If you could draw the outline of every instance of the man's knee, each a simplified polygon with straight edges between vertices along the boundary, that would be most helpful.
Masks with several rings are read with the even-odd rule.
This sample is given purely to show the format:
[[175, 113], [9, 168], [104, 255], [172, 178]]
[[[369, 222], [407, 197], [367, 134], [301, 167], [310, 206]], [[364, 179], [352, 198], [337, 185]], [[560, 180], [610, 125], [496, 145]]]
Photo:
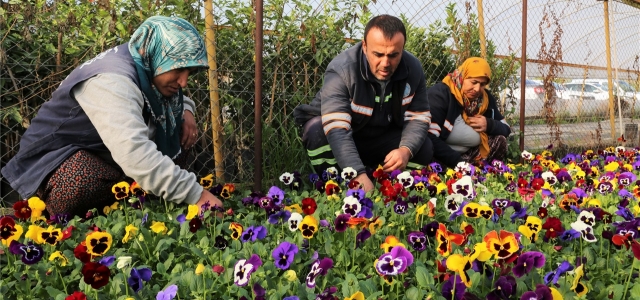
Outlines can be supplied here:
[[421, 165], [427, 165], [432, 162], [433, 158], [433, 146], [431, 140], [427, 137], [426, 137], [421, 148], [418, 151], [413, 157], [410, 161]]
[[328, 145], [327, 139], [323, 129], [321, 116], [317, 116], [306, 122], [303, 128], [302, 137], [302, 141], [305, 148], [309, 150], [313, 150], [323, 146]]

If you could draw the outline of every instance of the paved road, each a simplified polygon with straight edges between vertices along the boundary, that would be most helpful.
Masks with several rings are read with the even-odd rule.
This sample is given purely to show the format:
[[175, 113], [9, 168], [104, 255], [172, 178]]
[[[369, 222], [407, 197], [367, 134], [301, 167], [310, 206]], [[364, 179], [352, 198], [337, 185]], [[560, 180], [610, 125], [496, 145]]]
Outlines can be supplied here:
[[[609, 118], [602, 118], [600, 122], [589, 122], [566, 124], [560, 124], [559, 127], [562, 142], [570, 146], [587, 146], [595, 148], [598, 144], [597, 134], [598, 128], [598, 124], [600, 124], [600, 144], [607, 146], [611, 145], [615, 146], [622, 145], [631, 147], [638, 146], [638, 133], [636, 128], [635, 139], [629, 131], [625, 135], [627, 142], [623, 144], [616, 139], [622, 135], [618, 119], [615, 120], [615, 138], [611, 138], [611, 128]], [[547, 124], [541, 125], [529, 125], [525, 126], [525, 149], [538, 149], [546, 147], [551, 143], [552, 130]], [[622, 127], [630, 127], [626, 124], [640, 124], [640, 119], [622, 118]], [[518, 124], [514, 128], [519, 129]]]

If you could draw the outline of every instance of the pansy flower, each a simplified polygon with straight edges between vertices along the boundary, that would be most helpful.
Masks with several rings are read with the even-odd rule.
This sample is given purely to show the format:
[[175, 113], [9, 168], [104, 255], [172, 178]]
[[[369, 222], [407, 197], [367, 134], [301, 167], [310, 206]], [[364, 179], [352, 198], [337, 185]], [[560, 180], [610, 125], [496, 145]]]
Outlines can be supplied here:
[[573, 270], [573, 266], [567, 261], [563, 261], [558, 267], [556, 270], [547, 273], [544, 277], [544, 281], [547, 285], [551, 283], [555, 285], [558, 282], [559, 278], [567, 272]]
[[615, 189], [614, 185], [609, 181], [601, 181], [597, 186], [597, 190], [603, 195], [605, 195], [609, 193]]
[[588, 291], [588, 290], [587, 286], [583, 283], [582, 284], [581, 280], [584, 275], [584, 264], [580, 264], [582, 265], [577, 266], [574, 272], [574, 279], [572, 285], [570, 289], [572, 290], [579, 296], [585, 295]]
[[27, 200], [28, 205], [31, 211], [30, 219], [31, 223], [41, 219], [45, 221], [47, 220], [41, 216], [46, 207], [45, 203], [39, 197], [35, 196], [33, 196]]
[[390, 252], [394, 247], [399, 246], [404, 247], [406, 246], [399, 241], [395, 236], [390, 235], [385, 238], [385, 242], [381, 244], [380, 248], [384, 250], [385, 252], [386, 253]]
[[9, 246], [9, 249], [12, 254], [21, 256], [22, 263], [29, 265], [34, 264], [40, 261], [44, 254], [44, 250], [41, 247], [30, 242], [26, 245], [13, 240]]
[[315, 279], [320, 275], [326, 275], [329, 269], [333, 268], [333, 260], [329, 258], [325, 258], [314, 261], [309, 272], [306, 277], [305, 283], [308, 288], [314, 288], [316, 284]]
[[538, 234], [542, 228], [542, 222], [538, 217], [532, 216], [528, 216], [524, 225], [520, 225], [518, 228], [519, 232], [523, 234], [525, 236], [533, 243], [537, 240]]
[[473, 182], [470, 176], [463, 176], [462, 178], [454, 183], [452, 187], [453, 193], [457, 194], [462, 195], [465, 199], [470, 200], [474, 199], [476, 195]]
[[289, 219], [291, 215], [291, 211], [285, 209], [277, 212], [273, 214], [269, 215], [268, 222], [271, 224], [276, 225], [282, 223], [280, 222], [285, 222]]
[[553, 298], [550, 288], [545, 285], [541, 284], [537, 284], [535, 291], [528, 291], [524, 293], [523, 294], [520, 299], [523, 300], [552, 300]]
[[312, 238], [314, 234], [318, 231], [318, 222], [316, 218], [311, 215], [306, 215], [302, 221], [299, 226], [299, 230], [301, 231], [304, 238], [308, 239]]
[[284, 201], [284, 191], [280, 189], [280, 188], [276, 186], [272, 186], [269, 190], [266, 196], [273, 199], [273, 204], [278, 205], [280, 205], [282, 201], [283, 199]]
[[110, 276], [110, 271], [108, 267], [102, 264], [95, 262], [89, 262], [85, 263], [81, 271], [83, 275], [85, 283], [91, 285], [92, 288], [98, 289], [104, 286], [109, 282]]
[[533, 251], [529, 251], [521, 254], [518, 258], [516, 263], [512, 270], [514, 275], [519, 278], [529, 273], [534, 268], [543, 268], [546, 261], [544, 254], [540, 252]]
[[15, 223], [15, 220], [11, 217], [5, 216], [0, 219], [0, 240], [4, 246], [9, 246], [13, 240], [18, 240], [23, 233], [23, 229], [21, 225]]
[[480, 208], [481, 205], [479, 203], [471, 202], [466, 204], [463, 208], [463, 213], [466, 217], [473, 218], [479, 218], [480, 216], [479, 212]]
[[[463, 299], [467, 287], [459, 276], [455, 275], [448, 278], [442, 286], [442, 296], [446, 299], [454, 299], [459, 300]], [[454, 295], [455, 292], [455, 297]]]
[[168, 232], [168, 228], [166, 226], [164, 222], [162, 222], [152, 221], [152, 226], [151, 224], [150, 229], [154, 232], [158, 234], [165, 234]]
[[499, 235], [495, 230], [488, 233], [484, 236], [483, 240], [486, 244], [489, 251], [493, 253], [497, 259], [506, 259], [510, 257], [519, 250], [518, 242], [513, 233], [506, 231], [502, 230], [501, 229]]
[[283, 183], [288, 186], [289, 185], [293, 182], [293, 178], [294, 178], [293, 174], [288, 172], [284, 172], [284, 173], [280, 175], [279, 180]]
[[341, 176], [344, 180], [349, 181], [350, 181], [356, 177], [357, 177], [357, 172], [354, 168], [350, 167], [345, 167], [341, 173]]
[[427, 239], [424, 233], [423, 233], [419, 231], [413, 231], [409, 233], [407, 240], [414, 250], [419, 251], [424, 251], [426, 248]]
[[213, 174], [208, 174], [207, 176], [200, 178], [199, 182], [201, 186], [205, 189], [209, 189], [213, 186], [214, 182], [214, 179]]
[[377, 231], [381, 229], [385, 222], [385, 219], [382, 217], [376, 217], [371, 221], [369, 222], [368, 227], [371, 234], [375, 234]]
[[401, 246], [394, 247], [388, 252], [379, 257], [375, 265], [376, 271], [382, 276], [394, 276], [404, 272], [404, 270], [412, 264], [414, 260], [413, 255], [405, 248]]
[[112, 186], [112, 192], [117, 200], [121, 200], [126, 198], [129, 194], [130, 190], [130, 185], [126, 181], [122, 181], [118, 183], [117, 183]]
[[85, 240], [85, 244], [87, 248], [87, 252], [93, 256], [101, 256], [105, 254], [110, 248], [112, 244], [112, 236], [107, 232], [94, 231], [87, 235]]
[[275, 262], [275, 266], [283, 270], [287, 270], [291, 264], [294, 260], [295, 256], [298, 252], [298, 247], [294, 244], [290, 243], [286, 241], [282, 241], [272, 252], [272, 256]]
[[147, 282], [151, 279], [152, 273], [151, 269], [147, 268], [132, 268], [129, 277], [127, 278], [127, 282], [134, 292], [138, 293], [143, 287], [143, 281]]
[[398, 183], [399, 181], [405, 189], [407, 189], [413, 186], [414, 180], [413, 175], [412, 177], [410, 173], [411, 172], [405, 171], [401, 173], [397, 176]]
[[240, 238], [243, 243], [246, 242], [253, 242], [259, 239], [261, 240], [265, 238], [267, 234], [267, 229], [263, 226], [250, 226], [243, 231]]
[[561, 220], [556, 217], [548, 217], [542, 227], [542, 229], [546, 230], [544, 238], [544, 241], [548, 243], [549, 239], [556, 238], [560, 236], [564, 231], [564, 227], [562, 225]]
[[303, 217], [300, 213], [294, 212], [292, 212], [291, 215], [287, 221], [289, 230], [293, 232], [299, 230], [299, 227], [303, 219]]
[[356, 217], [358, 213], [359, 213], [361, 209], [361, 205], [359, 200], [356, 198], [352, 196], [344, 197], [342, 209], [345, 214], [348, 214], [354, 217]]
[[495, 300], [510, 299], [516, 292], [517, 284], [516, 279], [512, 276], [500, 276], [494, 285], [494, 288], [486, 297], [487, 300]]
[[448, 231], [445, 225], [439, 222], [439, 226], [436, 232], [437, 250], [438, 253], [446, 258], [451, 252], [452, 248], [451, 242], [459, 246], [463, 244], [465, 240], [464, 236], [460, 234], [456, 234], [452, 232]]
[[397, 198], [393, 207], [393, 209], [396, 214], [403, 215], [407, 212], [408, 208], [408, 203], [404, 201], [400, 198]]
[[452, 195], [448, 195], [445, 199], [445, 209], [451, 214], [455, 213], [455, 212], [459, 211], [460, 207], [460, 204], [463, 202], [464, 198], [462, 195], [454, 194], [450, 194]]
[[575, 222], [580, 222], [585, 224], [589, 226], [591, 226], [595, 225], [595, 216], [592, 212], [584, 210], [582, 211], [581, 211], [577, 218], [577, 221]]
[[339, 214], [334, 221], [334, 226], [337, 232], [344, 232], [347, 228], [348, 223], [347, 223], [351, 217], [351, 215], [349, 214]]
[[259, 256], [254, 254], [248, 259], [241, 259], [235, 264], [234, 269], [234, 283], [239, 286], [243, 286], [247, 285], [250, 279], [251, 274], [259, 268], [263, 264]]
[[325, 193], [326, 194], [328, 199], [339, 200], [339, 194], [341, 193], [341, 189], [339, 185], [334, 181], [330, 180], [325, 183], [324, 187]]
[[356, 249], [360, 247], [366, 240], [370, 238], [372, 234], [368, 229], [364, 228], [356, 235], [356, 243], [355, 247]]
[[202, 224], [203, 224], [201, 219], [199, 218], [194, 218], [189, 221], [189, 231], [193, 233], [194, 233], [201, 228]]
[[219, 235], [215, 237], [214, 247], [219, 250], [224, 250], [228, 246], [228, 242], [224, 237], [223, 235]]
[[232, 232], [231, 234], [231, 238], [234, 240], [238, 240], [241, 236], [244, 228], [243, 227], [241, 224], [234, 222], [232, 222], [229, 227], [229, 228]]
[[306, 215], [310, 215], [314, 213], [315, 212], [317, 208], [317, 204], [315, 200], [312, 198], [305, 198], [303, 199], [302, 200], [302, 210]]
[[595, 237], [594, 232], [592, 226], [590, 226], [582, 222], [576, 221], [578, 222], [573, 222], [571, 225], [572, 229], [573, 229], [581, 234], [581, 236], [585, 241], [590, 242], [596, 242], [597, 238]]
[[466, 272], [472, 268], [472, 261], [469, 256], [463, 256], [459, 254], [451, 254], [447, 259], [446, 264], [448, 269], [455, 272], [459, 275], [461, 280], [465, 285], [467, 287], [471, 287], [472, 283], [470, 278]]

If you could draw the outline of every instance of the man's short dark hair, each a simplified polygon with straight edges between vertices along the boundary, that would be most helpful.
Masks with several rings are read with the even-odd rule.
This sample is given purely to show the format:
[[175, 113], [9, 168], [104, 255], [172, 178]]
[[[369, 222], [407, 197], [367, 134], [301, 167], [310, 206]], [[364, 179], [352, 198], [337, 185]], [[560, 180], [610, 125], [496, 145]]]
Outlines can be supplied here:
[[402, 21], [397, 17], [384, 14], [386, 15], [380, 15], [373, 18], [368, 22], [365, 28], [364, 35], [364, 39], [366, 43], [366, 38], [371, 28], [377, 28], [383, 32], [383, 36], [390, 41], [396, 33], [401, 33], [404, 38], [406, 44], [406, 30], [404, 25]]

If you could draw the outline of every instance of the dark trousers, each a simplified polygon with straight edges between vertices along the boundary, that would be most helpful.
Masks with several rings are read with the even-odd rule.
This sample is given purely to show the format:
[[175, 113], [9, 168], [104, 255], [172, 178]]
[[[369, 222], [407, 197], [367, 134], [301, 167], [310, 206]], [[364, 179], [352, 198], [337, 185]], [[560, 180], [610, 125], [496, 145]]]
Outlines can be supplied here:
[[[303, 126], [302, 141], [304, 146], [307, 150], [312, 165], [316, 173], [320, 174], [329, 167], [334, 167], [338, 168], [337, 162], [326, 137], [323, 130], [321, 116], [318, 116], [311, 119]], [[365, 166], [373, 168], [384, 164], [384, 159], [389, 152], [398, 148], [401, 140], [402, 132], [402, 128], [391, 128], [378, 136], [372, 137], [362, 137], [357, 134], [354, 135], [354, 140], [360, 158]], [[413, 169], [420, 169], [424, 166], [432, 162], [433, 152], [433, 148], [430, 138], [425, 138], [422, 146], [417, 153], [414, 153], [407, 167]]]

